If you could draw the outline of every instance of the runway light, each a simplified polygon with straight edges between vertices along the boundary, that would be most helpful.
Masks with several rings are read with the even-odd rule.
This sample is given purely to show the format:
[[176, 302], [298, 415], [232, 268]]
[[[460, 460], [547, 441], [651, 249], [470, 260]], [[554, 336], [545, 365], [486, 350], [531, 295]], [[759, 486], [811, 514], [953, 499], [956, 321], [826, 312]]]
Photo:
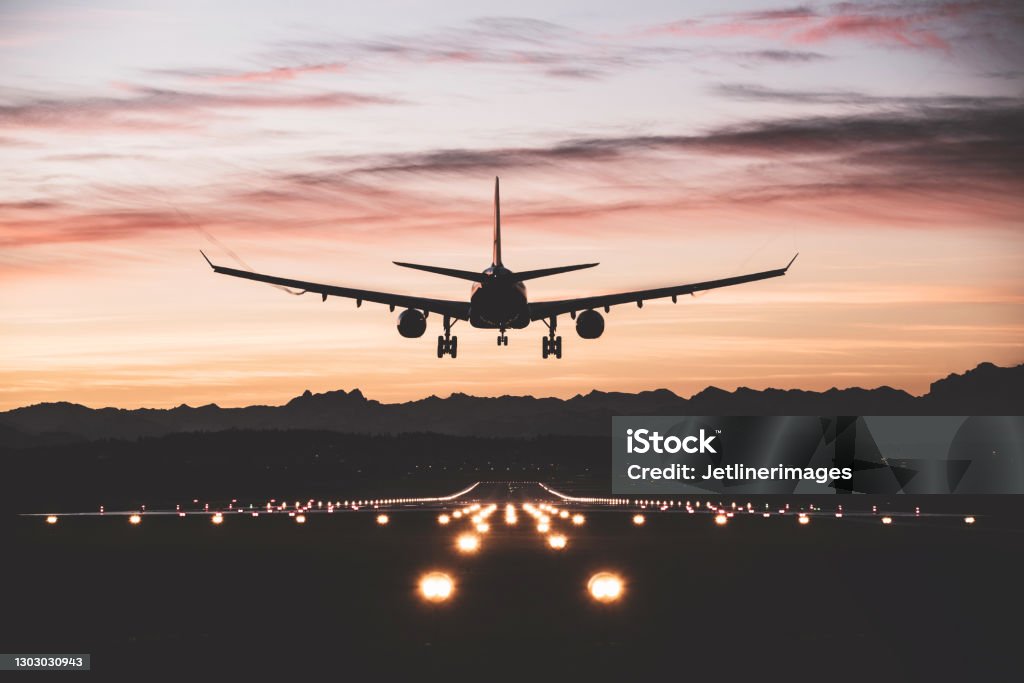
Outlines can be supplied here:
[[599, 602], [606, 603], [616, 602], [621, 596], [624, 588], [622, 579], [616, 575], [608, 572], [600, 572], [593, 575], [588, 582], [588, 589], [593, 599]]
[[295, 522], [299, 524], [303, 524], [307, 521], [305, 515], [300, 514], [295, 517]]
[[381, 526], [389, 524], [389, 516], [385, 514], [381, 514], [376, 517], [376, 523]]
[[548, 544], [551, 548], [556, 550], [560, 550], [565, 548], [567, 543], [567, 538], [563, 535], [555, 534], [548, 536]]
[[457, 510], [453, 512], [452, 517], [455, 519], [460, 519], [462, 516], [462, 512]]
[[568, 519], [570, 515], [569, 511], [564, 510], [559, 513], [560, 518], [564, 519]]
[[488, 523], [484, 522], [479, 522], [475, 527], [478, 532], [482, 534], [489, 532], [490, 528]]
[[974, 524], [976, 520], [974, 516], [968, 516], [964, 518], [964, 523], [969, 525]]
[[130, 524], [135, 525], [140, 524], [142, 519], [140, 514], [132, 514], [129, 518]]
[[580, 514], [573, 515], [571, 520], [574, 525], [579, 526], [583, 525], [585, 523], [585, 519], [584, 515]]
[[800, 514], [798, 517], [798, 523], [801, 525], [806, 525], [810, 523], [810, 518], [805, 514]]
[[714, 520], [716, 525], [723, 526], [728, 523], [728, 517], [724, 514], [720, 513], [715, 516]]
[[474, 553], [480, 548], [480, 541], [478, 536], [471, 534], [463, 534], [458, 537], [456, 541], [456, 545], [459, 552], [466, 553]]
[[438, 523], [442, 525], [447, 525], [450, 521], [449, 515], [445, 514], [441, 514], [437, 519]]
[[889, 516], [885, 516], [881, 518], [881, 521], [883, 525], [888, 525], [892, 524], [893, 520], [893, 518]]
[[450, 576], [441, 572], [431, 572], [422, 577], [419, 584], [419, 589], [423, 598], [431, 602], [442, 602], [448, 600], [452, 595], [454, 591], [454, 582]]
[[537, 526], [537, 531], [540, 533], [547, 533], [550, 529], [550, 525], [546, 522], [540, 522]]
[[636, 514], [632, 519], [633, 524], [639, 526], [643, 525], [645, 523], [645, 519], [644, 515], [640, 514]]
[[58, 521], [58, 517], [55, 515], [50, 515], [46, 517], [46, 523], [51, 524], [56, 524]]
[[214, 514], [211, 518], [211, 522], [215, 525], [219, 525], [223, 523], [224, 519], [222, 514], [218, 512]]

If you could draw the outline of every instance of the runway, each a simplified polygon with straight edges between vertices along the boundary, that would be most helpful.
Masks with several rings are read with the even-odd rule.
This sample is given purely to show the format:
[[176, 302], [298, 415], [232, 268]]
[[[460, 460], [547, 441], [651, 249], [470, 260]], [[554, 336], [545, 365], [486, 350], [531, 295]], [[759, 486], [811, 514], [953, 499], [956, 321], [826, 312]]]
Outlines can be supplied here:
[[[796, 510], [748, 511], [741, 504], [687, 506], [571, 500], [561, 491], [535, 483], [481, 483], [449, 501], [365, 503], [330, 512], [318, 504], [267, 514], [223, 508], [221, 524], [212, 522], [215, 511], [146, 510], [134, 526], [127, 511], [63, 515], [52, 525], [43, 517], [19, 517], [7, 563], [10, 574], [4, 637], [10, 651], [92, 652], [93, 670], [144, 675], [160, 660], [163, 671], [292, 673], [325, 666], [344, 674], [412, 675], [485, 673], [490, 676], [563, 674], [599, 680], [658, 672], [671, 662], [692, 674], [728, 680], [780, 667], [802, 677], [826, 674], [830, 680], [861, 680], [882, 670], [910, 678], [983, 671], [1006, 655], [1012, 635], [986, 618], [1024, 570], [1015, 552], [1021, 530], [992, 524], [985, 516], [968, 525], [961, 516], [860, 511], [836, 517], [835, 510]], [[451, 577], [451, 592], [441, 601], [426, 599], [421, 580], [434, 571]], [[622, 580], [615, 600], [596, 600], [590, 582], [602, 571]], [[458, 538], [469, 533], [480, 539], [475, 552], [460, 552]], [[566, 537], [563, 548], [550, 545], [554, 534]], [[976, 652], [992, 653], [979, 663]]]

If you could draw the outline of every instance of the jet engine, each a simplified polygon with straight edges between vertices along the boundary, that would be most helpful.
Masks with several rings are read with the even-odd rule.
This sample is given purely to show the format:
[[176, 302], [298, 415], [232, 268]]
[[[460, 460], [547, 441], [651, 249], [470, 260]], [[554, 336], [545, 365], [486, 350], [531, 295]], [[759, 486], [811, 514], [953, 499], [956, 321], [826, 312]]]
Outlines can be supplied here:
[[401, 336], [408, 338], [417, 338], [422, 336], [426, 329], [426, 319], [421, 311], [413, 309], [407, 309], [400, 314], [398, 320], [397, 328]]
[[595, 339], [601, 336], [605, 327], [604, 317], [596, 311], [592, 310], [586, 310], [578, 315], [576, 319], [576, 329], [579, 336], [585, 339]]

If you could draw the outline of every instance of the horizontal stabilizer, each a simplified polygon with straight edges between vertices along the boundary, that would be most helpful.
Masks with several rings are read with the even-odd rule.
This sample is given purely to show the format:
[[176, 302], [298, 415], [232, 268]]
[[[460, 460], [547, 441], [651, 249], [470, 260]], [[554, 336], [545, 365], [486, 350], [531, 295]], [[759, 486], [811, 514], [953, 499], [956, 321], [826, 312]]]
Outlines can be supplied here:
[[582, 264], [556, 267], [519, 272], [515, 274], [516, 279], [521, 281], [549, 276], [573, 271], [595, 267], [599, 263]]
[[484, 275], [479, 272], [469, 271], [433, 266], [399, 262], [392, 262], [398, 266], [430, 272], [451, 277], [480, 282], [484, 281]]

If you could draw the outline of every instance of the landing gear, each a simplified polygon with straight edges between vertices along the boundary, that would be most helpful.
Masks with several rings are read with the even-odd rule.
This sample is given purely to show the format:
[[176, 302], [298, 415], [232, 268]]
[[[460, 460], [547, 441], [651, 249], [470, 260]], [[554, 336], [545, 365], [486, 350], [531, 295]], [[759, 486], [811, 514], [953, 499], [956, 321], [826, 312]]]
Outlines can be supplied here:
[[437, 351], [437, 357], [441, 358], [449, 354], [453, 359], [457, 357], [457, 336], [450, 335], [452, 324], [451, 320], [449, 316], [444, 316], [444, 328], [445, 332], [443, 336], [438, 336]]
[[554, 335], [557, 328], [557, 317], [552, 317], [544, 323], [548, 326], [549, 332], [547, 337], [542, 338], [542, 358], [547, 359], [549, 355], [553, 355], [559, 359], [562, 357], [562, 337]]
[[497, 346], [508, 346], [508, 338], [504, 328], [502, 328], [498, 337], [497, 338]]

